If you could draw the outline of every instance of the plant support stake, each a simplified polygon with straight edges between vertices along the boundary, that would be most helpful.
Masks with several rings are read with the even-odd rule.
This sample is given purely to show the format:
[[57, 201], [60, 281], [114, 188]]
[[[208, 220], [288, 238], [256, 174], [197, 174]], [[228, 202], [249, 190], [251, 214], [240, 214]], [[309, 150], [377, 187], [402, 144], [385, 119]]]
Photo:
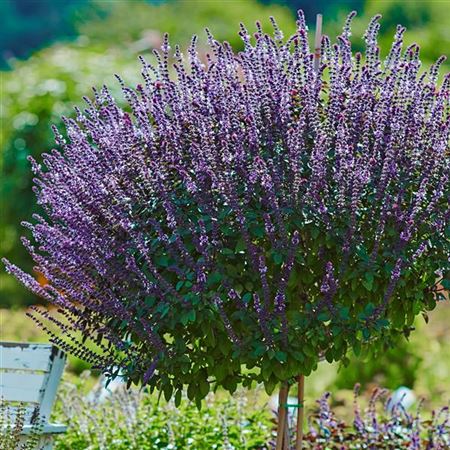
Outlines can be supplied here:
[[287, 412], [288, 411], [286, 403], [287, 403], [288, 393], [289, 387], [288, 383], [283, 383], [279, 393], [278, 414], [277, 437], [276, 446], [276, 450], [283, 450], [286, 448], [283, 445], [285, 433], [285, 424]]
[[303, 438], [303, 432], [304, 410], [304, 375], [299, 375], [298, 380], [298, 393], [297, 397], [298, 401], [297, 410], [297, 419], [296, 446], [296, 450], [301, 450], [302, 446]]

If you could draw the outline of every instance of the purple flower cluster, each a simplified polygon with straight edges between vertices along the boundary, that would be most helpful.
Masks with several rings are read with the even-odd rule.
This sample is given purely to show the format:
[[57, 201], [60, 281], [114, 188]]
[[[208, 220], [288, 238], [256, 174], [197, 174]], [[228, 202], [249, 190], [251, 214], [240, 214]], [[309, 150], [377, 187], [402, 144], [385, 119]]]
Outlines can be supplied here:
[[[305, 438], [306, 444], [305, 448], [320, 450], [329, 448], [343, 450], [356, 448], [379, 449], [407, 448], [417, 450], [443, 450], [448, 448], [450, 444], [450, 419], [448, 406], [433, 412], [431, 419], [425, 420], [421, 411], [420, 403], [415, 414], [408, 413], [402, 405], [401, 400], [395, 404], [385, 389], [375, 389], [370, 398], [368, 406], [364, 414], [361, 413], [357, 398], [359, 386], [355, 386], [354, 417], [353, 427], [338, 419], [333, 412], [329, 403], [330, 394], [326, 393], [318, 401], [318, 411], [309, 418], [309, 431]], [[376, 407], [381, 398], [386, 398], [383, 412], [378, 412]]]
[[[54, 131], [59, 149], [43, 156], [43, 166], [32, 159], [37, 200], [43, 212], [26, 225], [35, 241], [22, 240], [48, 284], [43, 286], [7, 260], [5, 268], [31, 290], [57, 307], [58, 318], [36, 309], [35, 319], [48, 329], [57, 344], [103, 368], [121, 367], [131, 380], [172, 384], [202, 385], [198, 378], [214, 379], [232, 391], [237, 378], [242, 379], [241, 364], [261, 367], [263, 358], [274, 358], [276, 348], [296, 352], [297, 366], [282, 367], [276, 377], [283, 379], [312, 370], [320, 355], [328, 351], [329, 358], [339, 360], [364, 326], [377, 333], [384, 326], [380, 319], [402, 310], [393, 332], [409, 324], [410, 313], [433, 306], [435, 270], [449, 270], [449, 109], [450, 75], [437, 85], [440, 60], [427, 72], [422, 72], [417, 44], [404, 48], [400, 26], [387, 59], [382, 62], [377, 44], [378, 15], [370, 23], [365, 35], [366, 55], [352, 52], [350, 38], [351, 13], [335, 45], [324, 35], [318, 65], [310, 49], [304, 17], [300, 11], [295, 34], [284, 40], [274, 20], [273, 38], [258, 25], [253, 36], [241, 25], [244, 50], [237, 55], [228, 43], [218, 43], [208, 30], [209, 53], [200, 54], [194, 37], [185, 57], [178, 46], [172, 54], [167, 36], [152, 65], [142, 58], [143, 84], [131, 89], [119, 78], [128, 107], [120, 108], [106, 87], [95, 91], [84, 112], [76, 108], [76, 118], [64, 118], [66, 132]], [[411, 287], [401, 303], [397, 301], [399, 280], [426, 280]], [[205, 370], [226, 358], [239, 360], [224, 374]], [[363, 310], [368, 303], [377, 305], [366, 314]], [[54, 324], [64, 332], [57, 336], [52, 329]]]

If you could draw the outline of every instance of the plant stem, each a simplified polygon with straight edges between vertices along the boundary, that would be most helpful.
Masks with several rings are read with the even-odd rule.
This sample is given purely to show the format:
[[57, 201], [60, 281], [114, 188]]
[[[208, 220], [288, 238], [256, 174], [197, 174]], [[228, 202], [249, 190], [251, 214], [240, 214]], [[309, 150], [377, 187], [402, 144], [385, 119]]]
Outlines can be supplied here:
[[298, 400], [297, 419], [297, 423], [296, 446], [296, 450], [302, 450], [303, 434], [304, 408], [304, 375], [298, 375]]
[[287, 409], [286, 405], [287, 401], [289, 386], [287, 382], [283, 383], [280, 389], [278, 403], [278, 416], [277, 433], [276, 450], [283, 450], [283, 445], [285, 433], [285, 426]]

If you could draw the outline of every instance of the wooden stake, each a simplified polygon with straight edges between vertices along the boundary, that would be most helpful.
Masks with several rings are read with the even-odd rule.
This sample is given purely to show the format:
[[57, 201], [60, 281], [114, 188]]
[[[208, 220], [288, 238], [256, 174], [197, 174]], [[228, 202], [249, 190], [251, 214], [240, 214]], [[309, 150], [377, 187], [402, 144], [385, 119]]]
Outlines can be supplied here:
[[315, 41], [314, 56], [314, 68], [317, 73], [319, 69], [319, 67], [321, 54], [321, 50], [322, 28], [322, 24], [323, 18], [322, 14], [317, 14], [316, 19]]
[[287, 406], [286, 408], [286, 413], [285, 426], [284, 439], [283, 446], [283, 450], [289, 450], [290, 443], [290, 439], [289, 420], [289, 410]]
[[300, 375], [298, 378], [298, 390], [297, 421], [296, 446], [296, 450], [302, 450], [303, 434], [304, 408], [304, 375]]
[[284, 438], [285, 434], [285, 427], [287, 410], [286, 403], [287, 405], [288, 392], [289, 388], [288, 383], [283, 383], [280, 389], [278, 403], [278, 416], [277, 433], [276, 450], [284, 450], [283, 442], [286, 440]]

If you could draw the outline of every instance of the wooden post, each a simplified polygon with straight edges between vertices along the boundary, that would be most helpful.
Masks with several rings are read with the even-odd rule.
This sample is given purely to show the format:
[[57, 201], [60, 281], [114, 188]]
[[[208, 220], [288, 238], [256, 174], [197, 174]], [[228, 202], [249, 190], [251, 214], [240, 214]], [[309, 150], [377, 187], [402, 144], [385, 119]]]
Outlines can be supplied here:
[[289, 410], [287, 406], [286, 408], [285, 427], [284, 435], [283, 450], [290, 450], [290, 438], [289, 419]]
[[283, 383], [280, 389], [278, 403], [278, 418], [277, 431], [276, 450], [284, 450], [285, 447], [283, 446], [285, 434], [285, 428], [287, 412], [287, 405], [286, 407], [287, 402], [289, 386], [287, 382]]
[[296, 446], [296, 450], [302, 450], [303, 434], [304, 410], [304, 375], [299, 375], [298, 380], [298, 394], [297, 415]]
[[317, 74], [319, 68], [321, 54], [321, 50], [322, 28], [322, 21], [323, 17], [322, 14], [317, 14], [316, 19], [315, 41], [314, 48], [314, 68]]

